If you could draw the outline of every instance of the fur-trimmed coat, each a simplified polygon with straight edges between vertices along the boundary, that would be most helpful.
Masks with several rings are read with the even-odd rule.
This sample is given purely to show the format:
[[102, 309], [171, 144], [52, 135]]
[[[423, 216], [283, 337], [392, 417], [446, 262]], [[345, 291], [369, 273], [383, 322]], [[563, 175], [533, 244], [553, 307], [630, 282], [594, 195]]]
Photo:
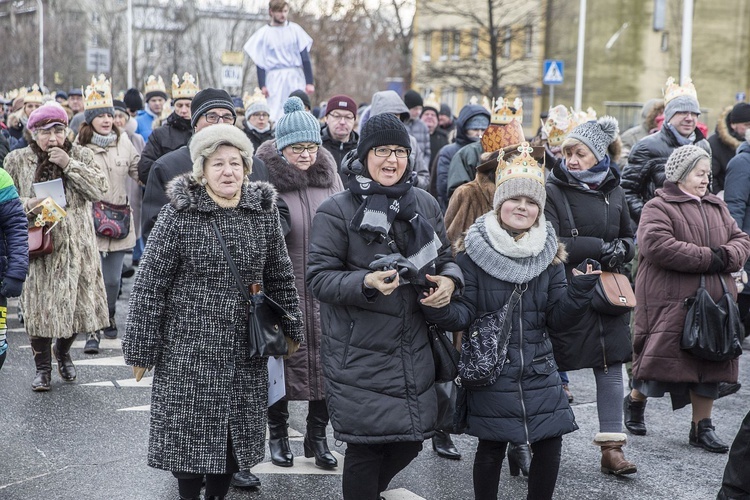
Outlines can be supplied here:
[[[101, 199], [109, 189], [107, 177], [95, 161], [91, 150], [73, 144], [69, 164], [63, 169], [67, 216], [51, 230], [54, 249], [52, 254], [36, 258], [30, 262], [28, 275], [21, 297], [24, 314], [24, 325], [29, 336], [58, 338], [69, 338], [75, 333], [93, 332], [109, 325], [109, 317], [99, 255], [97, 247], [92, 214], [92, 202]], [[15, 182], [22, 203], [35, 196], [32, 185], [37, 167], [37, 156], [30, 147], [12, 151], [5, 159], [4, 166]]]
[[282, 320], [285, 334], [297, 341], [302, 340], [299, 304], [292, 266], [284, 243], [273, 186], [260, 182], [244, 185], [237, 208], [220, 208], [211, 198], [204, 187], [185, 174], [174, 179], [168, 186], [169, 204], [164, 207], [148, 240], [131, 295], [127, 327], [122, 346], [126, 363], [133, 366], [154, 367], [148, 457], [148, 465], [165, 470], [204, 474], [226, 474], [227, 438], [231, 437], [240, 469], [246, 470], [263, 460], [267, 407], [267, 358], [249, 358], [248, 349], [247, 309], [211, 224], [215, 220], [246, 285], [261, 283], [264, 291], [299, 321]]
[[334, 158], [326, 149], [321, 147], [318, 151], [316, 161], [305, 171], [298, 169], [290, 164], [277, 152], [275, 140], [265, 141], [258, 149], [256, 155], [265, 162], [269, 172], [269, 180], [279, 192], [279, 197], [285, 201], [289, 209], [291, 224], [290, 231], [285, 237], [288, 251], [294, 268], [295, 282], [300, 298], [300, 306], [304, 320], [304, 341], [297, 352], [285, 361], [286, 400], [321, 400], [325, 398], [322, 366], [320, 356], [320, 346], [322, 336], [320, 322], [320, 304], [312, 295], [305, 284], [305, 275], [312, 222], [319, 205], [331, 195], [344, 190]]
[[463, 239], [463, 235], [479, 216], [483, 215], [492, 209], [495, 190], [495, 184], [485, 173], [477, 172], [475, 179], [458, 187], [450, 198], [445, 217], [446, 230], [448, 238], [455, 247]]
[[711, 149], [712, 177], [711, 192], [718, 193], [724, 189], [726, 173], [729, 162], [736, 155], [738, 147], [744, 142], [745, 138], [736, 133], [731, 127], [729, 117], [732, 110], [732, 105], [723, 110], [717, 121], [716, 129], [714, 134], [708, 138]]

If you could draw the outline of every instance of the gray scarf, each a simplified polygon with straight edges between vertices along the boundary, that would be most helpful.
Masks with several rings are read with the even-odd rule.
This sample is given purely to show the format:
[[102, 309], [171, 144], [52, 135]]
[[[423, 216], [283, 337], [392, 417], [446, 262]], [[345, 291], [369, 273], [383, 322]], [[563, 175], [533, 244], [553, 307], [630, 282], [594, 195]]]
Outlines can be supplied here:
[[696, 138], [696, 134], [694, 130], [689, 137], [685, 137], [678, 132], [675, 127], [668, 123], [666, 125], [672, 133], [680, 145], [694, 145]]
[[492, 211], [478, 218], [468, 231], [465, 240], [466, 254], [485, 272], [497, 279], [516, 284], [526, 283], [537, 277], [551, 264], [558, 250], [558, 241], [552, 225], [541, 216], [538, 224], [533, 226], [518, 242], [497, 224], [493, 224], [488, 218], [497, 218], [496, 212]]
[[103, 148], [107, 148], [111, 144], [117, 140], [117, 135], [113, 132], [106, 136], [101, 135], [94, 131], [92, 136], [91, 143]]

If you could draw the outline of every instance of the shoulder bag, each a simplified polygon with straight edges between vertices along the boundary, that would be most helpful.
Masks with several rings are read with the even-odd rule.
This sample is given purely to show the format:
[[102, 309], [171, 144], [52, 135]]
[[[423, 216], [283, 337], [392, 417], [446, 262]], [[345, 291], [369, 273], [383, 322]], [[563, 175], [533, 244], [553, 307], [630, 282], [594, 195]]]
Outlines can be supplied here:
[[215, 221], [211, 221], [215, 233], [219, 241], [231, 271], [235, 278], [239, 290], [247, 304], [248, 314], [249, 356], [254, 357], [283, 356], [288, 354], [288, 346], [284, 333], [282, 323], [283, 318], [293, 321], [297, 320], [281, 306], [262, 292], [260, 284], [255, 283], [250, 286], [250, 293], [246, 287]]
[[699, 358], [710, 361], [727, 361], [736, 358], [742, 354], [742, 343], [745, 333], [737, 304], [728, 289], [723, 277], [719, 275], [724, 293], [718, 302], [714, 302], [705, 287], [705, 276], [701, 275], [700, 284], [695, 296], [685, 300], [685, 305], [688, 309], [680, 345], [682, 349]]
[[53, 242], [51, 234], [51, 228], [46, 225], [40, 226], [33, 225], [29, 227], [28, 232], [29, 259], [33, 259], [47, 255], [52, 254], [54, 250]]
[[[602, 272], [599, 276], [592, 300], [592, 308], [600, 314], [616, 316], [628, 313], [637, 306], [635, 295], [633, 289], [627, 276], [620, 273], [606, 272]], [[578, 233], [568, 198], [564, 190], [555, 185], [550, 183], [561, 195], [571, 229], [571, 237], [576, 238]]]
[[460, 354], [446, 335], [437, 325], [431, 324], [428, 327], [429, 339], [433, 356], [435, 368], [435, 381], [439, 383], [454, 381], [458, 374], [458, 366]]
[[126, 238], [130, 230], [131, 208], [127, 202], [125, 205], [117, 205], [102, 201], [95, 201], [93, 205], [94, 228], [97, 235], [117, 240]]

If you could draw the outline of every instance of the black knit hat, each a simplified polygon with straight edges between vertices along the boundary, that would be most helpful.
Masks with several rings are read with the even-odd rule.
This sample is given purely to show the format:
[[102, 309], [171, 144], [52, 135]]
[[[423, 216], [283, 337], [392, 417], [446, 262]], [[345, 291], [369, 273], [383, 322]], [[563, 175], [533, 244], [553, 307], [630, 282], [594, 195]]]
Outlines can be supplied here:
[[745, 123], [750, 122], [750, 104], [742, 102], [735, 105], [732, 109], [728, 116], [730, 124], [741, 123]]
[[290, 93], [289, 97], [297, 97], [301, 99], [304, 105], [308, 110], [312, 110], [311, 100], [308, 94], [304, 91], [299, 89]]
[[407, 108], [411, 109], [418, 106], [423, 106], [423, 99], [421, 95], [417, 92], [413, 90], [408, 90], [404, 95], [403, 100], [407, 107]]
[[364, 164], [370, 150], [376, 147], [386, 145], [396, 145], [404, 147], [411, 150], [411, 143], [409, 134], [405, 126], [398, 117], [390, 113], [383, 113], [369, 118], [365, 123], [360, 132], [359, 142], [357, 148], [357, 155], [360, 161]]
[[200, 117], [210, 110], [216, 108], [220, 108], [228, 110], [236, 117], [236, 111], [231, 96], [223, 89], [207, 88], [198, 92], [192, 100], [191, 105], [191, 125], [194, 129]]
[[142, 110], [144, 106], [142, 98], [140, 93], [138, 89], [134, 88], [130, 88], [124, 93], [123, 101], [127, 107], [131, 112]]

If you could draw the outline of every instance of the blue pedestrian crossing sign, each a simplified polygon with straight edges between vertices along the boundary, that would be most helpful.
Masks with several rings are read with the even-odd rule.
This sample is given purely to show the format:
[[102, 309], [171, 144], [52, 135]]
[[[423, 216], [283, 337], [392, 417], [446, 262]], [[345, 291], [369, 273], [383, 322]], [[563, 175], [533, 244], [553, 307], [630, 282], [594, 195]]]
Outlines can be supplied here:
[[557, 85], [563, 83], [564, 65], [564, 61], [560, 60], [544, 60], [543, 69], [543, 85]]

